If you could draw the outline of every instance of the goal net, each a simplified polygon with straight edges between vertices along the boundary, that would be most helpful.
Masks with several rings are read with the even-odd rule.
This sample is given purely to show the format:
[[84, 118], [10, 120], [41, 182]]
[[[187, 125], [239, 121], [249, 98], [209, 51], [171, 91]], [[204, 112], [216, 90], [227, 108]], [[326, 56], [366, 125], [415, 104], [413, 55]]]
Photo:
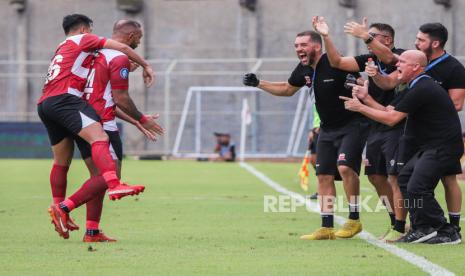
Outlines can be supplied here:
[[[303, 88], [293, 97], [274, 97], [256, 88], [250, 87], [218, 87], [205, 86], [201, 87], [190, 87], [187, 92], [172, 152], [173, 156], [193, 158], [202, 157], [212, 157], [216, 141], [214, 133], [217, 132], [230, 134], [235, 145], [237, 154], [243, 152], [245, 158], [280, 158], [303, 155], [306, 148], [306, 138], [312, 118], [311, 105], [308, 95], [308, 88]], [[241, 115], [245, 99], [250, 110], [251, 122], [241, 129], [242, 120]], [[241, 139], [241, 134], [245, 134], [245, 139]]]

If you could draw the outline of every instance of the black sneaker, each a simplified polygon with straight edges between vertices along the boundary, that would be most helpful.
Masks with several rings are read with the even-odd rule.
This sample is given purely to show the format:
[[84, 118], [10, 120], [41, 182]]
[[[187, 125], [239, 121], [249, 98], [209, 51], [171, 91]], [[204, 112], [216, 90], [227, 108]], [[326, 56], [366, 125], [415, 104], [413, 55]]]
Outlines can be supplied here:
[[461, 243], [461, 237], [458, 231], [457, 227], [453, 226], [449, 224], [446, 224], [438, 230], [438, 232], [437, 236], [430, 239], [425, 242], [425, 243], [430, 244], [457, 244]]
[[436, 236], [437, 235], [437, 231], [433, 228], [429, 227], [430, 228], [424, 228], [415, 230], [411, 230], [403, 237], [396, 242], [405, 243], [420, 243], [428, 240]]
[[461, 243], [461, 240], [457, 232], [455, 232], [452, 234], [441, 233], [434, 237], [424, 242], [424, 243], [429, 244], [442, 244], [444, 245], [449, 244], [454, 245], [452, 244], [457, 244]]
[[318, 197], [318, 193], [316, 192], [310, 196], [311, 201], [312, 200], [316, 200]]
[[454, 228], [455, 228], [457, 233], [461, 240], [462, 237], [461, 232], [461, 227], [457, 226], [454, 226]]

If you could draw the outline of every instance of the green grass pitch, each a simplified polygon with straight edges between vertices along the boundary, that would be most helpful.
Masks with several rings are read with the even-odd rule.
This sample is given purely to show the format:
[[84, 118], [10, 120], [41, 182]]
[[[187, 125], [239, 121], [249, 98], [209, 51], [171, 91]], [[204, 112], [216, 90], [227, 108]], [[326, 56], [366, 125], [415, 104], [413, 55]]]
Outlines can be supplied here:
[[[147, 187], [146, 192], [138, 198], [130, 197], [117, 202], [105, 201], [101, 226], [105, 233], [118, 239], [118, 243], [106, 244], [91, 244], [92, 248], [81, 242], [84, 231], [72, 232], [69, 240], [62, 240], [53, 229], [46, 211], [51, 199], [48, 177], [51, 164], [51, 160], [0, 160], [0, 275], [145, 275], [184, 275], [188, 274], [207, 275], [307, 275], [311, 274], [378, 275], [411, 275], [425, 274], [422, 270], [398, 257], [359, 238], [331, 241], [301, 241], [298, 237], [319, 227], [320, 223], [319, 215], [299, 208], [294, 213], [265, 213], [263, 209], [264, 195], [278, 194], [236, 163], [200, 163], [188, 161], [142, 161], [124, 160], [123, 178], [130, 183], [144, 183]], [[401, 247], [451, 271], [460, 274], [465, 272], [465, 244], [453, 246], [405, 245]], [[287, 189], [302, 193], [297, 182], [297, 173], [300, 163], [250, 163], [256, 168]], [[388, 224], [388, 217], [385, 211], [377, 213], [361, 213], [364, 230], [378, 236], [384, 232]], [[88, 176], [82, 161], [74, 160], [70, 171], [68, 193], [75, 191]], [[71, 213], [81, 228], [85, 228], [85, 208], [81, 207]], [[362, 177], [362, 195], [376, 195], [366, 178]], [[444, 208], [443, 189], [441, 183], [435, 192]], [[338, 183], [338, 195], [343, 193], [342, 184]], [[311, 191], [315, 190], [315, 177], [311, 181]]]

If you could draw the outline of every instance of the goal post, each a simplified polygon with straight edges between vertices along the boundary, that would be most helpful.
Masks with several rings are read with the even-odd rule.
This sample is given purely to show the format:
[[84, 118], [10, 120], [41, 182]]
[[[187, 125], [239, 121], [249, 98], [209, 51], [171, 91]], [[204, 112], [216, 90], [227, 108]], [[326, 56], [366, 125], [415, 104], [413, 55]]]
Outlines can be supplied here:
[[247, 133], [244, 145], [236, 145], [236, 153], [243, 152], [244, 158], [282, 158], [303, 155], [304, 148], [300, 154], [299, 149], [302, 137], [302, 129], [308, 120], [308, 107], [308, 89], [301, 89], [297, 98], [289, 99], [281, 106], [282, 99], [260, 98], [261, 97], [269, 97], [259, 89], [252, 87], [202, 86], [192, 86], [187, 91], [172, 151], [173, 157], [195, 158], [216, 156], [213, 152], [214, 141], [213, 132], [223, 132], [230, 133], [234, 141], [240, 140], [241, 133], [245, 133], [241, 124], [241, 115], [244, 99], [250, 103], [251, 123], [246, 126]]

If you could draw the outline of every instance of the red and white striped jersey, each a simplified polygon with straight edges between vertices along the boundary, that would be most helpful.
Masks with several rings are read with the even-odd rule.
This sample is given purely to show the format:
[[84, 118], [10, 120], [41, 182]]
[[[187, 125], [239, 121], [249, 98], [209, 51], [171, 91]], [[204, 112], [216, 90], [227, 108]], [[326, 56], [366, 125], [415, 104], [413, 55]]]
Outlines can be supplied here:
[[65, 93], [69, 93], [81, 97], [83, 93], [83, 91], [89, 71], [90, 58], [87, 57], [95, 51], [102, 48], [106, 41], [106, 39], [92, 34], [81, 34], [66, 38], [58, 47], [49, 67], [42, 95], [37, 102], [40, 103], [48, 97], [60, 95]]
[[86, 84], [85, 90], [85, 96], [88, 102], [95, 110], [100, 117], [105, 130], [114, 131], [118, 130], [115, 119], [116, 117], [116, 106], [113, 100], [112, 90], [127, 90], [129, 83], [128, 79], [129, 75], [130, 63], [128, 57], [123, 53], [119, 51], [110, 49], [103, 49], [98, 51]]

